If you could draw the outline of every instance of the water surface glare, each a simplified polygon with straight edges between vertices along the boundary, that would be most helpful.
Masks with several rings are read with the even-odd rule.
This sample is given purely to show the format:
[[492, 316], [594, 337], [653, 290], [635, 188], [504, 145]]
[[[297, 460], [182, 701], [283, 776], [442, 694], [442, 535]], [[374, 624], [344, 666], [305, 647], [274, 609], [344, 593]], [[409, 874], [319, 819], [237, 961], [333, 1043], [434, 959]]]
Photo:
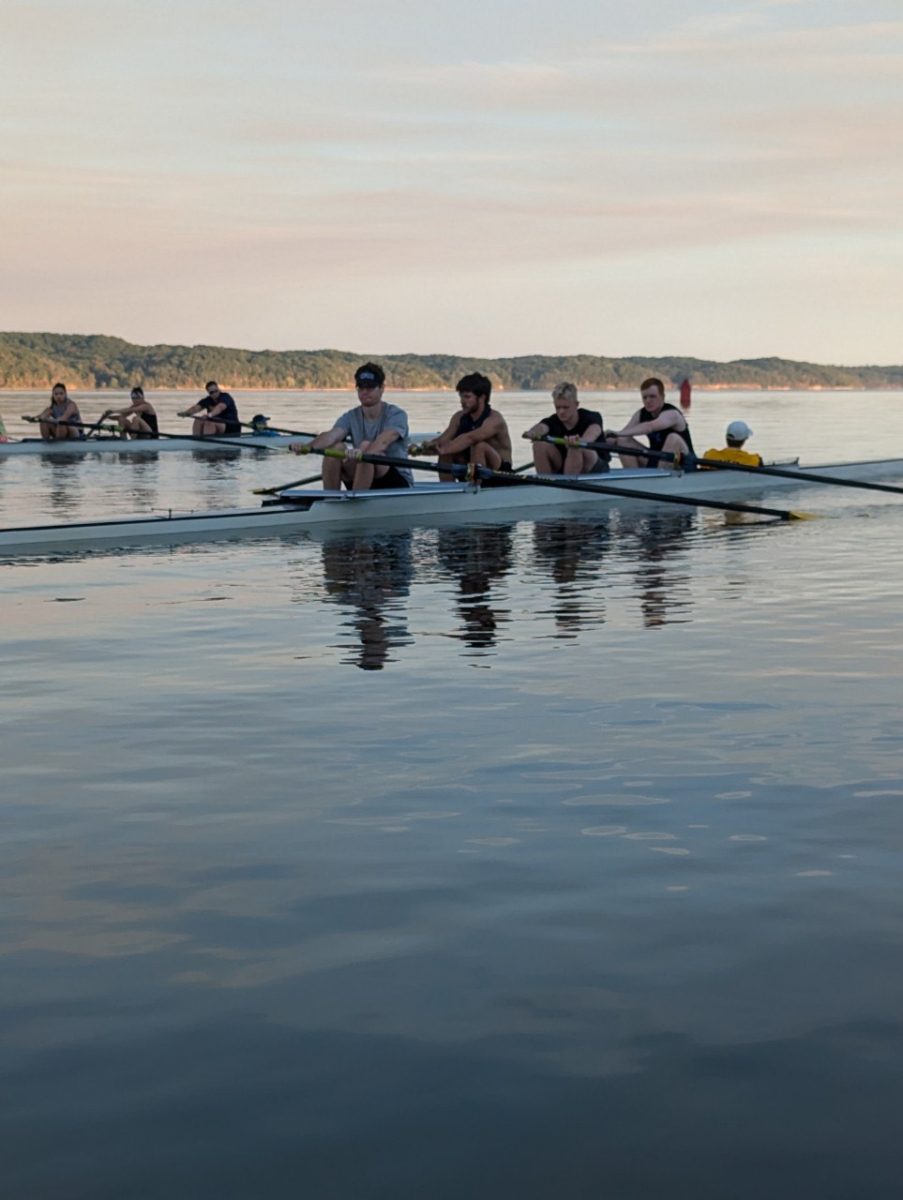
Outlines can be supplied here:
[[[903, 1092], [901, 593], [902, 497], [815, 487], [791, 498], [822, 519], [790, 525], [734, 523], [713, 512], [628, 508], [586, 517], [269, 538], [6, 562], [3, 571], [4, 685], [0, 936], [3, 1192], [16, 1200], [266, 1200], [303, 1195], [325, 1200], [597, 1199], [792, 1200], [896, 1197], [902, 1165], [896, 1125]], [[3, 523], [247, 502], [252, 487], [301, 474], [297, 460], [172, 455], [121, 461], [0, 460]], [[899, 396], [699, 397], [693, 421], [709, 445], [733, 416], [749, 419], [762, 453], [799, 453], [809, 461], [877, 456], [865, 437], [850, 436], [851, 414], [884, 412]], [[323, 425], [345, 396], [240, 398], [284, 423]], [[546, 411], [544, 399], [500, 396], [518, 429]], [[415, 397], [418, 428], [437, 428], [450, 397]], [[597, 398], [614, 423], [636, 404], [619, 395]], [[24, 398], [0, 398], [10, 429]], [[822, 444], [802, 449], [807, 422]]]

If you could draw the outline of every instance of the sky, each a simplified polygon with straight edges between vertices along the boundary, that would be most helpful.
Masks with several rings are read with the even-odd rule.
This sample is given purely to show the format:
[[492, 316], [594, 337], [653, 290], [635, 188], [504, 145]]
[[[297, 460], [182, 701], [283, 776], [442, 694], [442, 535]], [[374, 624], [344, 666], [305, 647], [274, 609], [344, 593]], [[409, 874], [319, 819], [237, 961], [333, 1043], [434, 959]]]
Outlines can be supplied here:
[[903, 363], [903, 0], [461, 0], [443, 5], [412, 0], [177, 0], [2, 0], [0, 21], [0, 329], [111, 334], [136, 341], [283, 349], [333, 348], [374, 353], [689, 355], [720, 360], [771, 355], [839, 364]]

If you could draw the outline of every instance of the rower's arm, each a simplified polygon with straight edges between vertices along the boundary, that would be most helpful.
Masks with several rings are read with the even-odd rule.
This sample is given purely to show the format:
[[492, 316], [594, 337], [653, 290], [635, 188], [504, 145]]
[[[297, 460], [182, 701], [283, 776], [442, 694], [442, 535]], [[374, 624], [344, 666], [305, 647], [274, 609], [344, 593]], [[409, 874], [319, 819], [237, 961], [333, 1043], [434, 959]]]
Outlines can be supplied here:
[[603, 429], [600, 424], [594, 423], [589, 426], [580, 437], [584, 442], [600, 442], [603, 438]]
[[395, 408], [386, 413], [384, 429], [368, 443], [362, 443], [360, 448], [370, 453], [383, 454], [396, 441], [408, 439], [409, 435], [408, 419], [403, 410]]
[[193, 416], [202, 411], [202, 404], [197, 403], [187, 409], [181, 411], [177, 415], [184, 417]]
[[433, 451], [441, 453], [445, 451], [446, 444], [452, 439], [455, 428], [457, 427], [458, 417], [454, 416], [451, 420], [443, 432], [435, 438], [421, 444], [421, 449], [428, 451]]
[[309, 445], [314, 449], [326, 449], [336, 445], [344, 440], [348, 432], [343, 426], [336, 426], [330, 430], [317, 435]]
[[641, 436], [648, 433], [674, 429], [678, 432], [683, 432], [676, 427], [683, 420], [678, 412], [665, 412], [652, 421], [640, 422], [638, 418], [640, 413], [635, 414], [628, 426], [618, 432], [617, 436]]
[[385, 452], [393, 443], [407, 436], [407, 431], [399, 428], [387, 428], [369, 443], [367, 449], [367, 453], [381, 454]]
[[522, 438], [529, 440], [539, 440], [549, 435], [549, 428], [545, 423], [540, 423], [527, 430], [522, 434]]
[[480, 426], [473, 430], [457, 436], [442, 444], [440, 448], [442, 453], [454, 454], [459, 453], [482, 441], [489, 441], [498, 436], [502, 420], [498, 413], [493, 412], [489, 418]]

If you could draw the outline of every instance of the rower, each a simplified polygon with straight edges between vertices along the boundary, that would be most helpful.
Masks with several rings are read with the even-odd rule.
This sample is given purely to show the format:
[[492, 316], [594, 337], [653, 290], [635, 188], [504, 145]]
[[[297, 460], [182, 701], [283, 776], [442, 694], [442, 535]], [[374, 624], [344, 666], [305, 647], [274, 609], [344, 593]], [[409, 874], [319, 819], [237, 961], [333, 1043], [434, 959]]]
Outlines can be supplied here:
[[[562, 381], [552, 390], [555, 413], [524, 432], [523, 437], [534, 442], [533, 457], [536, 473], [543, 474], [577, 475], [608, 470], [610, 459], [608, 454], [582, 448], [580, 442], [600, 442], [603, 438], [603, 419], [599, 412], [579, 407], [577, 387], [572, 383]], [[566, 447], [560, 447], [541, 440], [548, 437], [562, 438], [571, 444]]]
[[7, 443], [9, 440], [2, 414], [0, 414], [0, 443]]
[[290, 450], [303, 455], [313, 450], [328, 449], [350, 438], [344, 459], [331, 457], [323, 459], [322, 478], [324, 489], [338, 491], [343, 483], [352, 491], [412, 487], [413, 480], [410, 470], [402, 466], [377, 465], [356, 460], [358, 451], [402, 460], [406, 458], [409, 433], [407, 413], [399, 407], [384, 401], [385, 372], [379, 364], [369, 362], [358, 367], [354, 375], [359, 405], [340, 416], [331, 429], [320, 434], [309, 443], [291, 443]]
[[440, 464], [472, 464], [508, 472], [512, 470], [512, 455], [511, 440], [507, 425], [502, 415], [491, 407], [492, 382], [485, 375], [475, 372], [461, 377], [456, 386], [461, 410], [454, 414], [444, 432], [436, 438], [424, 443], [418, 448], [421, 453], [436, 453]]
[[178, 413], [180, 417], [194, 416], [203, 412], [205, 416], [196, 416], [192, 429], [192, 436], [239, 436], [242, 431], [234, 398], [228, 393], [221, 391], [216, 381], [210, 381], [205, 386], [206, 396], [188, 409]]
[[[651, 460], [642, 453], [647, 449], [683, 456], [694, 452], [688, 422], [678, 407], [665, 402], [665, 387], [659, 378], [649, 378], [641, 384], [642, 407], [634, 413], [625, 427], [616, 433], [608, 435], [607, 440], [613, 441], [619, 449], [636, 452], [620, 455], [623, 468], [631, 468], [670, 469], [671, 463], [667, 460]], [[648, 447], [636, 439], [644, 435], [648, 440]]]
[[744, 450], [744, 445], [753, 432], [749, 426], [742, 420], [735, 420], [728, 425], [726, 431], [726, 447], [719, 449], [710, 449], [705, 452], [705, 458], [748, 466], [759, 467], [764, 465], [761, 456]]
[[77, 439], [83, 439], [82, 418], [77, 404], [68, 397], [66, 385], [59, 382], [53, 385], [50, 404], [36, 417], [40, 425], [41, 438], [46, 441]]
[[124, 438], [151, 438], [155, 439], [159, 437], [157, 415], [153, 406], [145, 397], [142, 387], [136, 386], [131, 390], [129, 406], [120, 410], [106, 410], [100, 418], [101, 423], [111, 417], [115, 417], [119, 427], [119, 437]]

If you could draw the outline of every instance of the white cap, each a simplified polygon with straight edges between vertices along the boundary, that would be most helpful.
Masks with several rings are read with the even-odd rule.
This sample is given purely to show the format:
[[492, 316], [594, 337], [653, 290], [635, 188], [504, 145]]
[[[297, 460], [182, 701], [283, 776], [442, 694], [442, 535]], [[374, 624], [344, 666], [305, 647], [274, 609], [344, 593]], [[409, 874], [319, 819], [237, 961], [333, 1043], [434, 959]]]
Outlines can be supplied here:
[[726, 436], [731, 439], [741, 441], [748, 439], [753, 433], [752, 429], [742, 420], [737, 420], [731, 422], [727, 427]]

